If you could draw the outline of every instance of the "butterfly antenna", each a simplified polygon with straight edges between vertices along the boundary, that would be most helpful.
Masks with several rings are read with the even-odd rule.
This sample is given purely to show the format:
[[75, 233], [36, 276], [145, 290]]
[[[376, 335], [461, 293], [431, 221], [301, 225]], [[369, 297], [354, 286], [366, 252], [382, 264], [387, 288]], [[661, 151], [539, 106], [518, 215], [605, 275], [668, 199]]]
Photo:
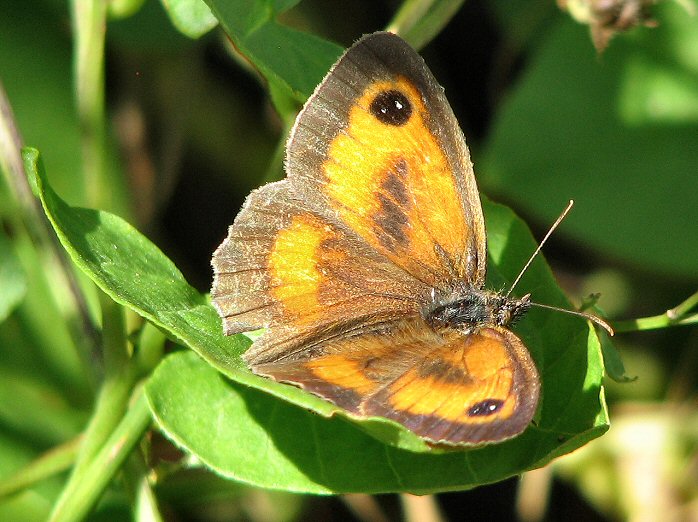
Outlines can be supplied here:
[[605, 330], [610, 336], [614, 336], [614, 330], [609, 324], [600, 318], [594, 315], [579, 311], [576, 311], [529, 301], [531, 306], [553, 310], [571, 315], [577, 316], [591, 321]]
[[554, 231], [559, 225], [569, 212], [574, 204], [573, 200], [570, 200], [567, 206], [552, 225], [520, 272], [514, 281], [506, 294], [507, 298], [509, 296], [535, 258], [540, 252], [543, 246]]
[[[541, 250], [544, 244], [570, 211], [574, 203], [571, 199], [566, 207], [550, 228], [539, 244], [512, 284], [506, 295], [508, 297], [532, 262]], [[529, 301], [531, 306], [553, 310], [575, 316], [581, 317], [592, 322], [607, 331], [609, 335], [614, 336], [614, 329], [606, 322], [598, 317], [584, 312], [571, 310]]]

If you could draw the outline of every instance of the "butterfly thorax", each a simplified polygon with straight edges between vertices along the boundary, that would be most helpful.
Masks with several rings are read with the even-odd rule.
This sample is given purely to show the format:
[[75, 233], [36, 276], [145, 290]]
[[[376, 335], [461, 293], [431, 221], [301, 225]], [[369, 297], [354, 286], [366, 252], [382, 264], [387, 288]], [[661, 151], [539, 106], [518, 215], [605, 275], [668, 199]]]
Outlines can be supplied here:
[[513, 298], [496, 292], [480, 289], [469, 285], [464, 287], [450, 291], [445, 295], [441, 295], [436, 291], [432, 292], [432, 304], [425, 312], [425, 318], [434, 328], [447, 327], [471, 331], [483, 326], [508, 326], [523, 316], [530, 307], [529, 295], [519, 298]]

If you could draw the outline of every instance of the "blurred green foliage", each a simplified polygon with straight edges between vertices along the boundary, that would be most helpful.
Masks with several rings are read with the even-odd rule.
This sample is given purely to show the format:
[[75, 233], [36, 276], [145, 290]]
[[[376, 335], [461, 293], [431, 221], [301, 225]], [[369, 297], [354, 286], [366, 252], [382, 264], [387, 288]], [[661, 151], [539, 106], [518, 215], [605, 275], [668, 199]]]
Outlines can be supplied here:
[[[79, 519], [165, 519], [326, 520], [348, 514], [345, 507], [286, 493], [272, 493], [242, 484], [249, 483], [294, 491], [439, 491], [483, 484], [544, 463], [603, 432], [607, 418], [597, 394], [601, 369], [598, 347], [584, 337], [571, 347], [558, 342], [584, 330], [583, 325], [538, 310], [519, 330], [539, 359], [555, 346], [570, 350], [547, 379], [542, 423], [580, 436], [563, 445], [552, 430], [548, 447], [522, 440], [464, 454], [430, 455], [393, 426], [369, 422], [362, 428], [380, 439], [397, 437], [397, 444], [383, 445], [339, 416], [329, 421], [248, 386], [329, 415], [333, 408], [298, 391], [250, 377], [237, 357], [247, 341], [219, 337], [215, 315], [202, 297], [210, 282], [209, 258], [251, 188], [280, 177], [284, 136], [297, 109], [342, 50], [360, 35], [393, 25], [419, 46], [451, 102], [469, 141], [481, 190], [525, 216], [539, 238], [570, 197], [577, 205], [545, 250], [561, 285], [579, 301], [588, 292], [602, 292], [597, 304], [625, 334], [616, 336], [631, 383], [604, 386], [618, 429], [545, 469], [576, 487], [575, 501], [554, 488], [546, 505], [544, 487], [525, 488], [537, 475], [526, 475], [516, 509], [520, 516], [561, 518], [572, 512], [589, 517], [631, 518], [638, 513], [675, 514], [680, 520], [696, 516], [696, 479], [698, 339], [693, 328], [665, 329], [671, 321], [623, 322], [619, 319], [657, 316], [695, 292], [698, 281], [698, 193], [695, 180], [698, 151], [698, 24], [677, 2], [661, 2], [653, 12], [658, 28], [638, 28], [615, 36], [602, 56], [596, 53], [586, 29], [548, 0], [359, 2], [243, 0], [115, 1], [106, 10], [105, 120], [87, 121], [76, 108], [79, 57], [74, 49], [76, 16], [87, 17], [92, 1], [5, 1], [0, 18], [0, 77], [24, 143], [40, 149], [48, 178], [37, 187], [63, 246], [55, 240], [36, 199], [21, 194], [11, 162], [20, 156], [3, 111], [0, 150], [4, 177], [0, 193], [0, 520]], [[487, 203], [494, 284], [505, 285], [533, 244], [519, 221], [500, 207]], [[511, 517], [516, 506], [496, 486], [439, 497], [445, 514], [454, 519], [490, 494], [498, 498], [488, 513], [471, 512], [471, 520]], [[86, 144], [95, 125], [105, 131], [100, 159], [107, 168], [98, 188], [101, 211], [73, 208], [94, 206]], [[523, 280], [519, 290], [560, 305], [565, 302], [541, 262]], [[153, 415], [170, 441], [149, 430], [133, 453], [109, 440], [115, 434], [127, 434], [135, 444]], [[562, 403], [564, 384], [594, 391], [575, 427], [579, 403]], [[343, 472], [363, 447], [375, 452], [371, 461]], [[398, 511], [387, 496], [378, 500], [392, 517]], [[306, 445], [308, 429], [328, 439]], [[301, 436], [287, 431], [285, 419], [300, 424]], [[393, 456], [401, 469], [382, 477]], [[695, 323], [690, 301], [680, 317]], [[340, 439], [347, 463], [333, 453]], [[209, 365], [184, 349], [185, 344], [204, 356]], [[248, 429], [236, 440], [235, 420]], [[137, 384], [145, 381], [148, 409]], [[637, 331], [651, 323], [658, 332]], [[175, 353], [160, 361], [164, 348]], [[361, 509], [349, 496], [349, 509]]]

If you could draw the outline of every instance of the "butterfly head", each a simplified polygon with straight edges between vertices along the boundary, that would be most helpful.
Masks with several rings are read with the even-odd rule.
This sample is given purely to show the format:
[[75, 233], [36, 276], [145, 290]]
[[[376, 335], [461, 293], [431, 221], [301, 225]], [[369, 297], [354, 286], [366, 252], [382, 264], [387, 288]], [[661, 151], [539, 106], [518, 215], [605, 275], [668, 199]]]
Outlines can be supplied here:
[[483, 326], [506, 326], [513, 323], [525, 314], [531, 305], [529, 293], [521, 298], [514, 298], [495, 292], [484, 290], [469, 285], [465, 285], [441, 294], [436, 291], [432, 292], [432, 302], [425, 312], [425, 318], [434, 327], [449, 327], [461, 330], [473, 330]]
[[506, 326], [512, 324], [527, 312], [531, 305], [530, 298], [530, 294], [527, 294], [521, 298], [512, 298], [508, 296], [495, 293], [492, 299], [494, 304], [494, 313], [495, 323], [500, 326]]

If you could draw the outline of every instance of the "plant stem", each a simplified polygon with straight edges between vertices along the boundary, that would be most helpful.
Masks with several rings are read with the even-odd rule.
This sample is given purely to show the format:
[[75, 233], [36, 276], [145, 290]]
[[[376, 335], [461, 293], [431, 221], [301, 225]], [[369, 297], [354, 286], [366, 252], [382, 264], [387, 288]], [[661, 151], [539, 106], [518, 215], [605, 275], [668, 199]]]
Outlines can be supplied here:
[[76, 480], [71, 480], [56, 504], [49, 520], [53, 522], [66, 522], [83, 520], [97, 501], [102, 493], [124, 461], [150, 424], [151, 416], [142, 388], [139, 387], [134, 395], [134, 402], [115, 430], [95, 455], [88, 465], [83, 468]]
[[104, 47], [107, 4], [106, 0], [71, 0], [73, 31], [75, 44], [74, 53], [74, 71], [77, 107], [82, 137], [83, 174], [85, 182], [87, 205], [96, 208], [109, 208], [104, 204], [105, 190], [105, 149], [104, 68]]
[[115, 302], [110, 297], [100, 290], [98, 294], [102, 316], [102, 345], [104, 357], [106, 377], [108, 378], [110, 373], [117, 375], [121, 373], [121, 369], [127, 366], [129, 358], [126, 335], [126, 329], [125, 312], [123, 307]]
[[672, 309], [667, 311], [667, 315], [672, 319], [680, 319], [693, 309], [698, 305], [698, 290], [681, 303]]
[[133, 520], [139, 520], [153, 522], [162, 522], [163, 518], [158, 505], [157, 498], [148, 478], [149, 470], [144, 461], [143, 455], [138, 451], [134, 451], [124, 465], [123, 470], [124, 481], [130, 497], [131, 497], [132, 515]]
[[79, 436], [48, 451], [21, 469], [13, 475], [0, 481], [0, 499], [16, 493], [60, 472], [66, 471], [74, 462], [80, 446], [81, 440]]
[[404, 519], [408, 522], [445, 522], [441, 513], [435, 496], [431, 495], [417, 496], [405, 493], [402, 493], [400, 497], [404, 513]]
[[386, 30], [399, 34], [417, 50], [423, 47], [436, 36], [451, 19], [462, 5], [465, 0], [405, 0]]
[[44, 263], [46, 272], [52, 275], [51, 280], [57, 285], [61, 285], [65, 290], [59, 293], [67, 297], [68, 312], [64, 314], [73, 345], [94, 385], [97, 373], [92, 363], [98, 353], [99, 339], [98, 331], [89, 312], [86, 298], [78, 282], [72, 267], [49, 222], [38, 199], [34, 196], [27, 177], [21, 152], [23, 143], [13, 112], [1, 83], [0, 85], [0, 170], [5, 173], [17, 211], [8, 214], [13, 223], [18, 230], [25, 230], [38, 251], [47, 254]]
[[124, 411], [128, 417], [128, 401], [138, 380], [151, 371], [158, 363], [162, 354], [162, 343], [164, 338], [161, 334], [145, 336], [146, 342], [139, 343], [139, 347], [134, 356], [129, 358], [126, 349], [126, 344], [123, 308], [101, 292], [101, 305], [103, 313], [103, 325], [106, 369], [104, 381], [98, 395], [93, 416], [88, 425], [74, 468], [57, 504], [56, 509], [65, 502], [65, 498], [73, 493], [75, 488], [84, 481], [87, 469], [92, 467], [99, 452], [104, 451], [106, 441], [114, 436], [115, 428], [124, 422]]
[[105, 354], [105, 374], [102, 386], [97, 397], [94, 413], [87, 428], [69, 483], [76, 476], [80, 475], [83, 467], [87, 465], [122, 418], [126, 409], [128, 400], [135, 384], [142, 374], [142, 370], [137, 364], [130, 364], [127, 356], [123, 308], [100, 291], [99, 295], [103, 321], [103, 350]]
[[693, 324], [698, 324], [698, 314], [687, 315], [698, 305], [698, 291], [690, 296], [680, 304], [662, 314], [654, 316], [614, 322], [613, 327], [616, 332], [640, 331], [664, 328], [674, 326]]

